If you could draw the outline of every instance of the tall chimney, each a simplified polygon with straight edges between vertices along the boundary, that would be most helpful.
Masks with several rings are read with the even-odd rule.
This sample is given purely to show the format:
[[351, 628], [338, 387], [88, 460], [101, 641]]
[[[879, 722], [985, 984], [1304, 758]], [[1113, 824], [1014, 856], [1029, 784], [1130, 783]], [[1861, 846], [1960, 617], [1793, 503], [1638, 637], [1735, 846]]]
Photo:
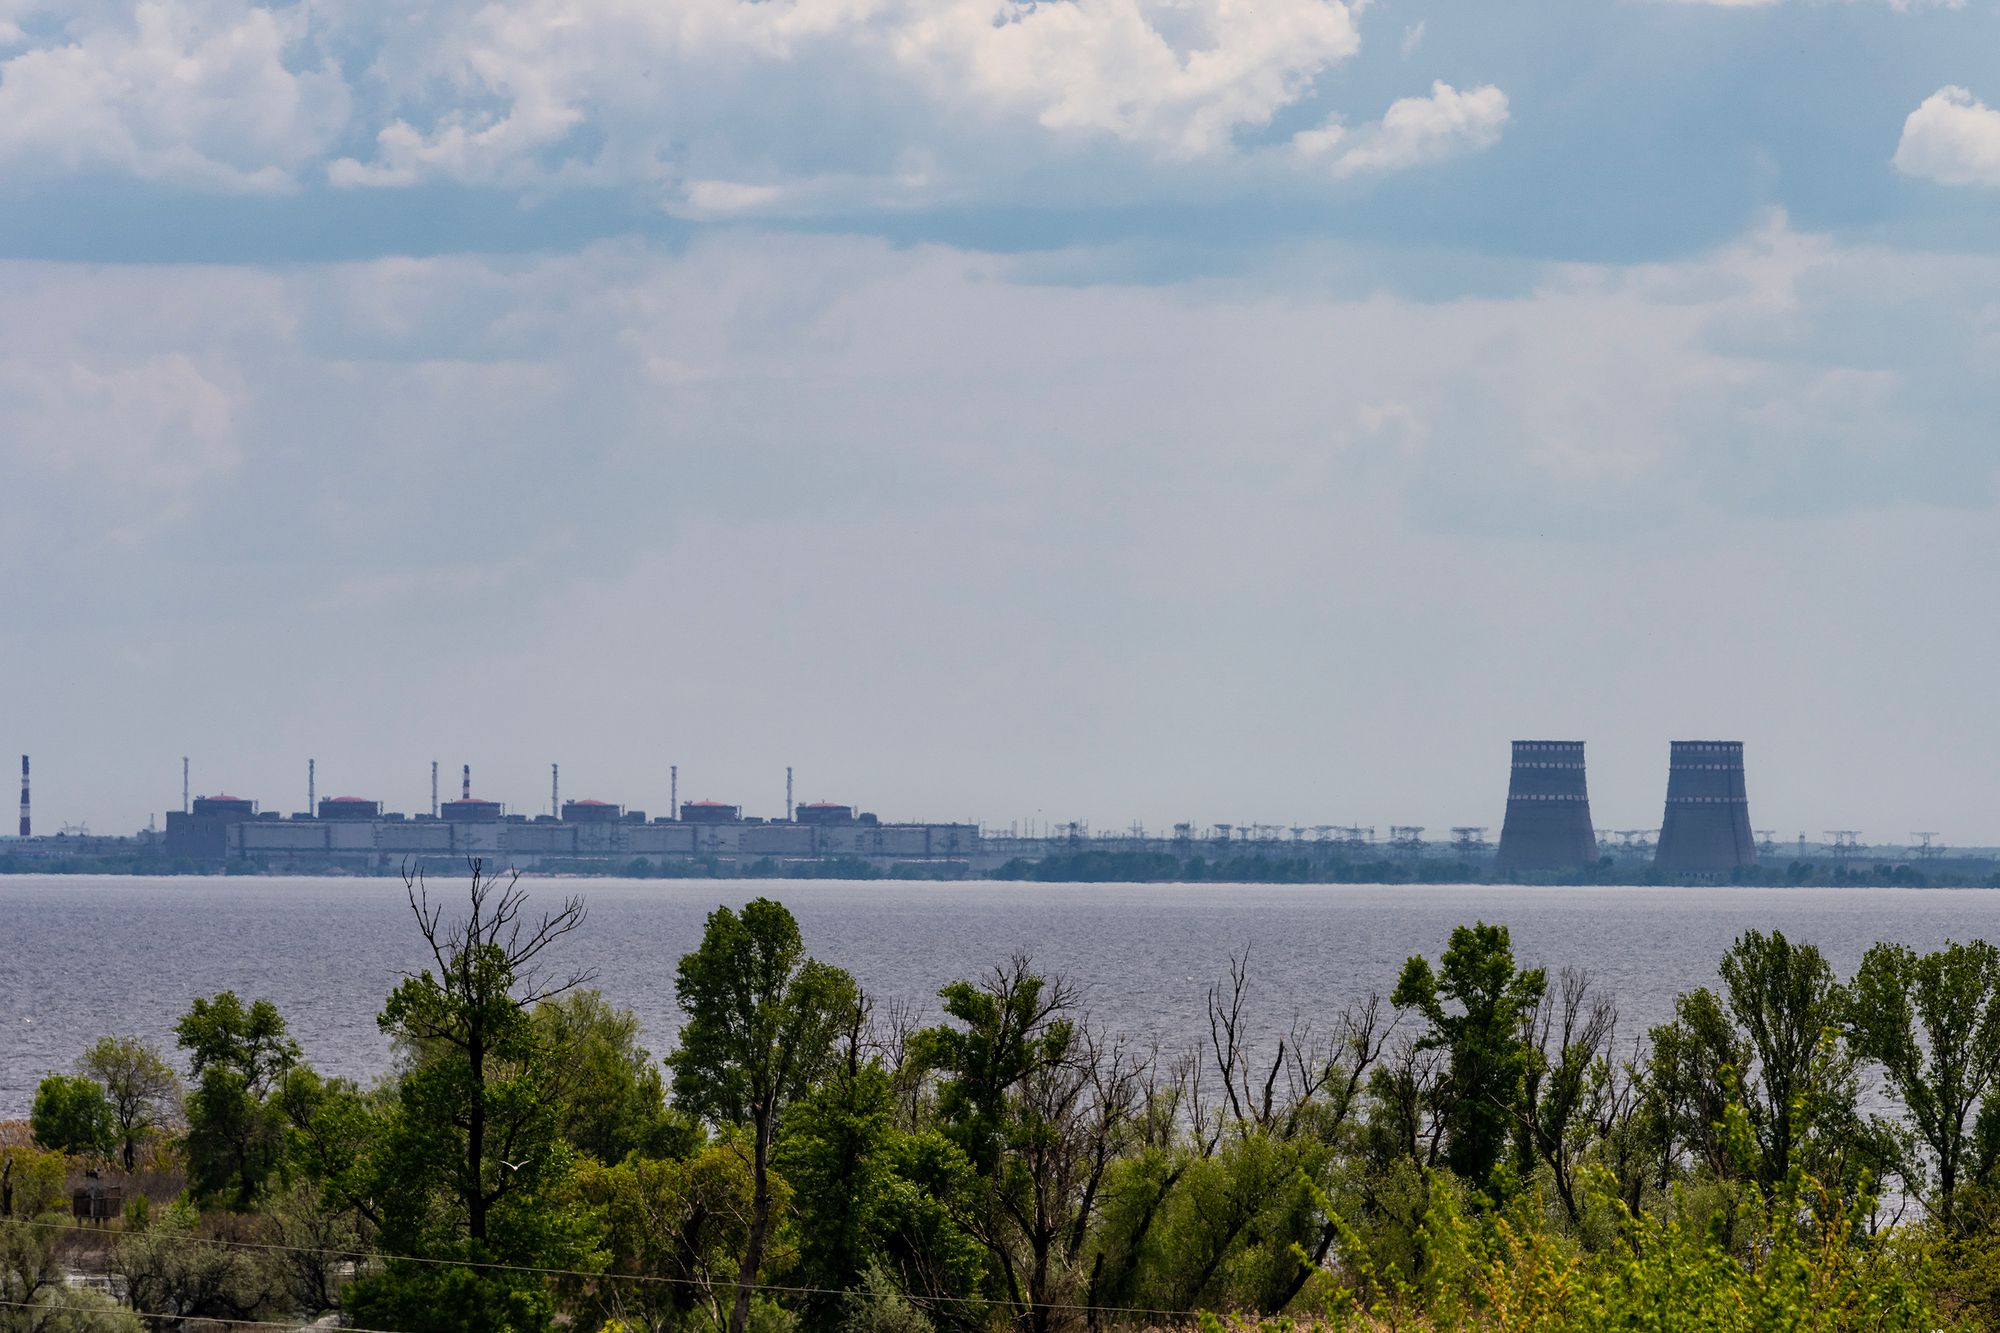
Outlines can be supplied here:
[[1749, 821], [1742, 742], [1730, 741], [1679, 741], [1671, 743], [1669, 781], [1661, 831], [1655, 854], [1655, 867], [1671, 875], [1718, 875], [1755, 864], [1758, 854]]
[[431, 795], [430, 814], [434, 818], [438, 815], [439, 795], [439, 764], [434, 759], [431, 763]]
[[1598, 852], [1589, 809], [1583, 741], [1513, 741], [1509, 793], [1496, 862], [1497, 870], [1539, 872], [1574, 870], [1597, 862]]
[[678, 820], [680, 816], [677, 794], [677, 765], [670, 765], [670, 818]]
[[308, 766], [308, 800], [305, 812], [310, 816], [316, 816], [317, 812], [316, 795], [316, 760], [309, 757]]
[[559, 765], [552, 763], [551, 768], [552, 773], [551, 784], [551, 816], [560, 819], [559, 780]]
[[189, 788], [189, 757], [183, 756], [183, 814], [188, 813], [190, 809]]
[[793, 770], [791, 766], [787, 766], [786, 773], [786, 822], [791, 822], [794, 817], [793, 784]]
[[463, 766], [462, 783], [462, 799], [471, 800], [470, 777], [469, 763]]
[[21, 764], [21, 793], [19, 819], [19, 837], [30, 838], [32, 829], [30, 793], [30, 756], [23, 754]]

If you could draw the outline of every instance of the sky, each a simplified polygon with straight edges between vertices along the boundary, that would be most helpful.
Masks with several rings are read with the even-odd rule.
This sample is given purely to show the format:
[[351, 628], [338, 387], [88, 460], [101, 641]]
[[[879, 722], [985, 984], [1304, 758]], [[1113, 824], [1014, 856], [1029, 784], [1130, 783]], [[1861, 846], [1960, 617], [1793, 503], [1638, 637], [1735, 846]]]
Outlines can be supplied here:
[[196, 790], [301, 810], [312, 756], [320, 790], [424, 809], [432, 760], [522, 812], [546, 809], [551, 761], [565, 792], [664, 813], [669, 789], [779, 815], [785, 788], [903, 818], [987, 822], [1500, 825], [1511, 738], [1586, 739], [1599, 827], [1658, 827], [1670, 739], [1742, 739], [1755, 825], [1787, 838], [1852, 827], [1870, 842], [2000, 843], [2000, 514], [2000, 4], [1877, 0], [1487, 0], [347, 0], [0, 0], [0, 728], [0, 750], [34, 755], [38, 830], [128, 831], [179, 805], [182, 755]]

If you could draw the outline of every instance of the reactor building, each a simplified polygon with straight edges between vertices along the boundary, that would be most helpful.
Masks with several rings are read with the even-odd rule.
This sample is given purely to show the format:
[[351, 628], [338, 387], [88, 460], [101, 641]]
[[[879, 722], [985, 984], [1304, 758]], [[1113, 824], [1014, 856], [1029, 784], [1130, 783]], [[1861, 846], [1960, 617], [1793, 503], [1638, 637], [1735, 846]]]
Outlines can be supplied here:
[[1655, 856], [1655, 867], [1668, 874], [1697, 876], [1722, 875], [1756, 863], [1757, 850], [1749, 818], [1742, 742], [1732, 741], [1677, 741], [1671, 743], [1669, 778], [1662, 825]]
[[1513, 742], [1509, 792], [1495, 866], [1499, 872], [1551, 872], [1577, 869], [1597, 863], [1598, 852], [1590, 813], [1583, 741], [1519, 740]]

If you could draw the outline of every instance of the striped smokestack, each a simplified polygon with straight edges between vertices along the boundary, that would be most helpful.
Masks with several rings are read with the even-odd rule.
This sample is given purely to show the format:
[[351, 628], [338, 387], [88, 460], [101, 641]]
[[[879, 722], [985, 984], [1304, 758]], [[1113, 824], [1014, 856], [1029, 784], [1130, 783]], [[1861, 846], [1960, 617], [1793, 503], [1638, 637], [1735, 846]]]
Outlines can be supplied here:
[[1677, 741], [1671, 743], [1669, 781], [1661, 831], [1655, 857], [1656, 868], [1677, 875], [1720, 875], [1755, 864], [1758, 855], [1748, 816], [1743, 747], [1738, 741]]
[[24, 754], [21, 761], [21, 792], [19, 818], [19, 836], [23, 838], [31, 837], [30, 764], [29, 756]]
[[1522, 740], [1513, 742], [1509, 795], [1496, 861], [1498, 870], [1535, 872], [1572, 870], [1596, 863], [1598, 854], [1589, 808], [1583, 741]]
[[462, 800], [471, 800], [470, 777], [469, 763], [463, 766], [462, 779]]

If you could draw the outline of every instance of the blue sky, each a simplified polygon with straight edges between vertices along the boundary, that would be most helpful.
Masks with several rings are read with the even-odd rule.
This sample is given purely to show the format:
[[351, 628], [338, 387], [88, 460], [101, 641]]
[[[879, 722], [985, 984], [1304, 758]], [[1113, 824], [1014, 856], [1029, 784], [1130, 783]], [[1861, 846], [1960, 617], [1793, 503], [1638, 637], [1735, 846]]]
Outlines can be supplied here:
[[13, 571], [0, 745], [36, 753], [44, 818], [126, 829], [177, 802], [178, 756], [196, 756], [197, 784], [296, 808], [308, 754], [329, 784], [416, 807], [432, 760], [473, 763], [491, 795], [532, 808], [556, 759], [580, 793], [662, 809], [670, 761], [700, 794], [774, 807], [789, 762], [807, 793], [915, 817], [1498, 824], [1508, 738], [1589, 738], [1601, 824], [1656, 824], [1669, 737], [1744, 738], [1758, 826], [2000, 842], [2000, 723], [1992, 706], [2000, 293], [2000, 6], [1980, 3], [1330, 3], [1326, 0], [517, 0], [429, 5], [0, 2], [0, 556]]

